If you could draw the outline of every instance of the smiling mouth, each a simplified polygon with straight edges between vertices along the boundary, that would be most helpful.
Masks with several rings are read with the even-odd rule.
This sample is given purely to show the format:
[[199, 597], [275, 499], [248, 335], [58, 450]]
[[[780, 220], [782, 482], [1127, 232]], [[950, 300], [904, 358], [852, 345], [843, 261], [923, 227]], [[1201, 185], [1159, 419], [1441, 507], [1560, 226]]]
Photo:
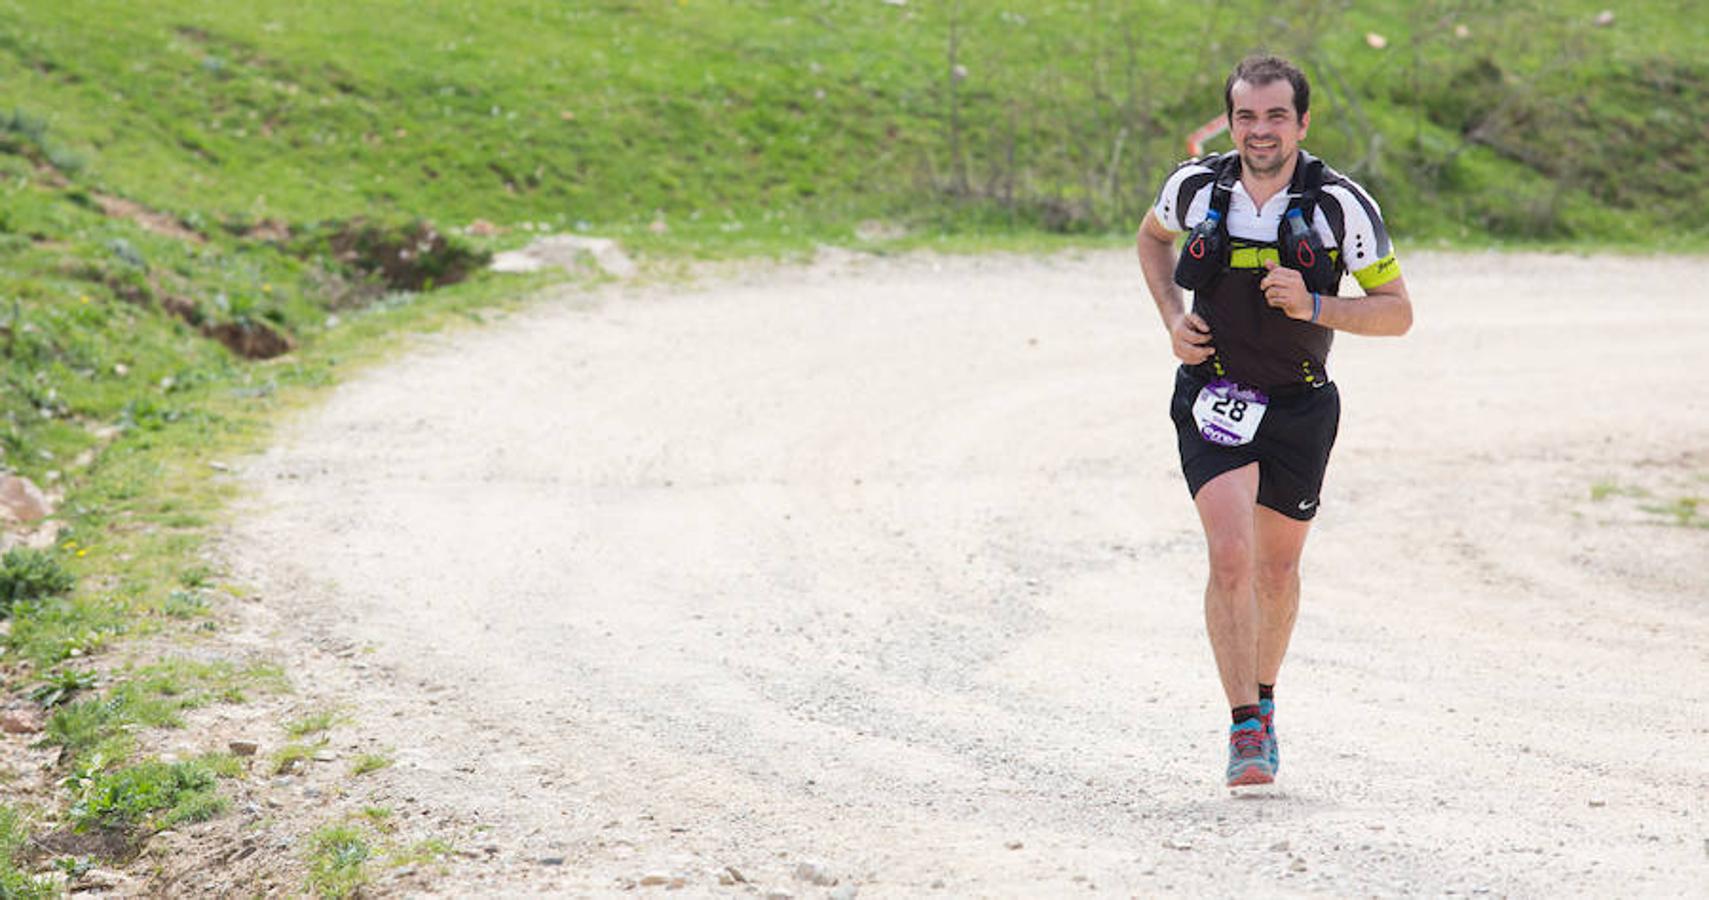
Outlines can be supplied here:
[[1265, 151], [1277, 149], [1279, 146], [1279, 141], [1247, 141], [1246, 145], [1250, 150], [1259, 151]]

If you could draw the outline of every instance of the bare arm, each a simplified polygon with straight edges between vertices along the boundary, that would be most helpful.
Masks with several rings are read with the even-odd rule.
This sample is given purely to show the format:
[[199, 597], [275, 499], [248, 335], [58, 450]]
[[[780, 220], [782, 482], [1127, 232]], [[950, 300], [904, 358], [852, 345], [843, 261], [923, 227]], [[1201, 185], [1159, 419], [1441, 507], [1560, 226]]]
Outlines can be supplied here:
[[1318, 323], [1340, 331], [1369, 336], [1402, 336], [1410, 329], [1413, 319], [1411, 301], [1403, 276], [1397, 276], [1394, 280], [1371, 289], [1363, 298], [1322, 297], [1323, 308]]
[[[1394, 280], [1370, 289], [1364, 297], [1321, 296], [1321, 309], [1317, 314], [1317, 324], [1340, 331], [1369, 336], [1400, 336], [1410, 329], [1413, 318], [1411, 302], [1403, 277], [1397, 276]], [[1282, 309], [1290, 318], [1310, 321], [1313, 315], [1314, 303], [1299, 272], [1279, 266], [1273, 261], [1266, 264], [1270, 270], [1261, 283], [1269, 305]]]
[[1214, 353], [1208, 326], [1200, 317], [1187, 311], [1183, 290], [1172, 280], [1176, 260], [1175, 237], [1157, 218], [1155, 212], [1148, 211], [1138, 232], [1137, 251], [1144, 277], [1171, 339], [1173, 351], [1177, 358], [1190, 365], [1201, 363]]

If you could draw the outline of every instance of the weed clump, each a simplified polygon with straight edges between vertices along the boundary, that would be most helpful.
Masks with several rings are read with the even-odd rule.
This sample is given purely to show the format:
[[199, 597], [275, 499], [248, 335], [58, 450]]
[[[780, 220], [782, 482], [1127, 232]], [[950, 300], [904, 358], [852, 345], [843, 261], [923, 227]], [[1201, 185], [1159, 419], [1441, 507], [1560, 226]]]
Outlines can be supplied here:
[[372, 853], [359, 829], [346, 826], [335, 826], [321, 829], [313, 836], [310, 855], [310, 871], [308, 886], [314, 893], [326, 898], [342, 898], [354, 895], [368, 881], [364, 865]]
[[361, 776], [390, 766], [394, 762], [388, 755], [370, 753], [359, 756], [352, 766], [352, 775]]
[[25, 547], [18, 547], [6, 552], [0, 559], [0, 619], [6, 618], [16, 603], [69, 592], [75, 584], [75, 578], [61, 566], [56, 557], [50, 553]]
[[217, 774], [214, 763], [206, 759], [177, 763], [150, 761], [114, 771], [95, 774], [81, 780], [79, 796], [70, 809], [75, 828], [81, 831], [93, 828], [124, 829], [142, 826], [159, 829], [183, 823], [204, 821], [223, 811], [228, 802], [216, 792]]
[[95, 673], [73, 669], [62, 669], [49, 674], [40, 685], [31, 692], [30, 698], [45, 708], [51, 709], [71, 700], [80, 692], [92, 689], [98, 685], [98, 679]]
[[84, 158], [48, 139], [48, 125], [45, 119], [14, 107], [9, 113], [0, 113], [0, 153], [20, 155], [32, 161], [49, 165], [67, 175], [81, 170], [85, 164]]
[[0, 897], [21, 900], [44, 900], [58, 895], [50, 881], [35, 878], [18, 868], [20, 852], [28, 839], [27, 829], [21, 815], [10, 806], [0, 804]]

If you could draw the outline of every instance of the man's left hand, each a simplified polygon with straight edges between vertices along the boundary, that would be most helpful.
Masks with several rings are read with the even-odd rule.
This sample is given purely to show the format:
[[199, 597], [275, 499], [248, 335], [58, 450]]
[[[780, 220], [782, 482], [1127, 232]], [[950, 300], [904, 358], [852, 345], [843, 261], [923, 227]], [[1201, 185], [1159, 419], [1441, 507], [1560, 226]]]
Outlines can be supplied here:
[[1307, 321], [1313, 318], [1314, 306], [1310, 291], [1306, 288], [1301, 273], [1296, 270], [1284, 267], [1274, 260], [1266, 260], [1265, 265], [1269, 273], [1262, 279], [1260, 286], [1270, 306], [1280, 309], [1292, 319]]

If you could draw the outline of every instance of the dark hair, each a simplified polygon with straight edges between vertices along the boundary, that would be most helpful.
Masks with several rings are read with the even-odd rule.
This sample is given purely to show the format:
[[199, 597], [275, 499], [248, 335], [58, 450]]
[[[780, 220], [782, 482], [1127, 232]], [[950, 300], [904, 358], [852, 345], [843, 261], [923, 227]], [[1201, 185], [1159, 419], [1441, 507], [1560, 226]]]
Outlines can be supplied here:
[[1225, 105], [1227, 114], [1232, 122], [1232, 88], [1236, 81], [1246, 81], [1256, 88], [1285, 78], [1292, 86], [1296, 118], [1302, 117], [1309, 111], [1310, 87], [1305, 75], [1290, 62], [1280, 57], [1252, 55], [1242, 60], [1229, 75], [1225, 85]]

